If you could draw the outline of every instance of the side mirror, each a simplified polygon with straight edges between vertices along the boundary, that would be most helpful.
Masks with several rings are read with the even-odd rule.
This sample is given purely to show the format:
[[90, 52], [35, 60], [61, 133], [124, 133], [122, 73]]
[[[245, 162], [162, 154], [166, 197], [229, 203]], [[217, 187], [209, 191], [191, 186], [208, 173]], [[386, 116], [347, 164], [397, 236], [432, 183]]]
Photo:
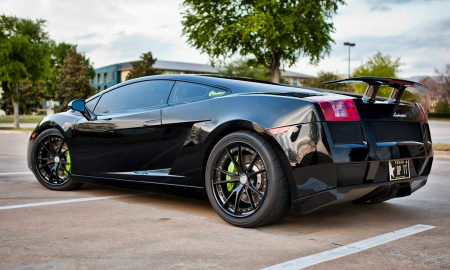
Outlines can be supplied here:
[[85, 105], [85, 101], [80, 99], [76, 100], [74, 100], [69, 103], [68, 106], [71, 109], [75, 111], [77, 111], [83, 114], [86, 110]]
[[81, 113], [87, 120], [92, 121], [97, 119], [96, 115], [90, 110], [86, 106], [86, 104], [84, 100], [79, 99], [71, 101], [68, 105], [68, 107], [73, 110]]

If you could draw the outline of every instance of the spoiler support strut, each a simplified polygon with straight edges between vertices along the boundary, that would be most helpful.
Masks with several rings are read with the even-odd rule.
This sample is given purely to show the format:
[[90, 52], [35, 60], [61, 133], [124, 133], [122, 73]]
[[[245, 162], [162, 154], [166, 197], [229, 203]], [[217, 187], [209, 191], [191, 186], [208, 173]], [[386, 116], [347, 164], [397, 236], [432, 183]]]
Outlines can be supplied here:
[[377, 77], [355, 77], [351, 78], [326, 82], [323, 84], [346, 83], [364, 83], [368, 84], [368, 85], [362, 99], [363, 103], [374, 103], [378, 91], [381, 86], [388, 86], [393, 88], [387, 103], [399, 103], [404, 92], [406, 90], [414, 94], [419, 94], [428, 92], [429, 88], [423, 84], [411, 81], [391, 78]]

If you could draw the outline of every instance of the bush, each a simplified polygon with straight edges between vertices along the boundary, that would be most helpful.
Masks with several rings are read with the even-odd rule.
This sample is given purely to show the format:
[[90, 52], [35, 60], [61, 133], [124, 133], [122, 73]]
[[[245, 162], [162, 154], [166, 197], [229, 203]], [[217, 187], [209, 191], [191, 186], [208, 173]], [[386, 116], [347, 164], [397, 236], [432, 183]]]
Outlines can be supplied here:
[[428, 113], [428, 118], [445, 118], [450, 119], [450, 113]]

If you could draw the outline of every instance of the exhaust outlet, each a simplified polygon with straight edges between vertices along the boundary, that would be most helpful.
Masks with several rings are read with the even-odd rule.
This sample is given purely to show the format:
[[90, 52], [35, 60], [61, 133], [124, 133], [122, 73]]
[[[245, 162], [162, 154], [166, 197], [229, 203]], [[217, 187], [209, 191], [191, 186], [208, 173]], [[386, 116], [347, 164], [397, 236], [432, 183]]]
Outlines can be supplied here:
[[399, 197], [403, 197], [411, 195], [411, 186], [409, 185], [407, 186], [405, 186], [399, 187], [396, 193], [396, 197], [399, 198]]

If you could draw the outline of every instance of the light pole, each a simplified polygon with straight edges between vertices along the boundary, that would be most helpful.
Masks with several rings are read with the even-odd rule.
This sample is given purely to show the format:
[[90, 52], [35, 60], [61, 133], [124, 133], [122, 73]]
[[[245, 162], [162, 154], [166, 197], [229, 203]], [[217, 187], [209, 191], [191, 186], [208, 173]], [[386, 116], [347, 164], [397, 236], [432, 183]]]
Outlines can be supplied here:
[[[356, 45], [355, 43], [345, 42], [344, 44], [346, 47], [347, 45], [349, 49], [348, 60], [348, 75], [350, 79], [350, 47], [354, 47]], [[350, 91], [349, 87], [349, 83], [348, 86], [348, 91]]]

